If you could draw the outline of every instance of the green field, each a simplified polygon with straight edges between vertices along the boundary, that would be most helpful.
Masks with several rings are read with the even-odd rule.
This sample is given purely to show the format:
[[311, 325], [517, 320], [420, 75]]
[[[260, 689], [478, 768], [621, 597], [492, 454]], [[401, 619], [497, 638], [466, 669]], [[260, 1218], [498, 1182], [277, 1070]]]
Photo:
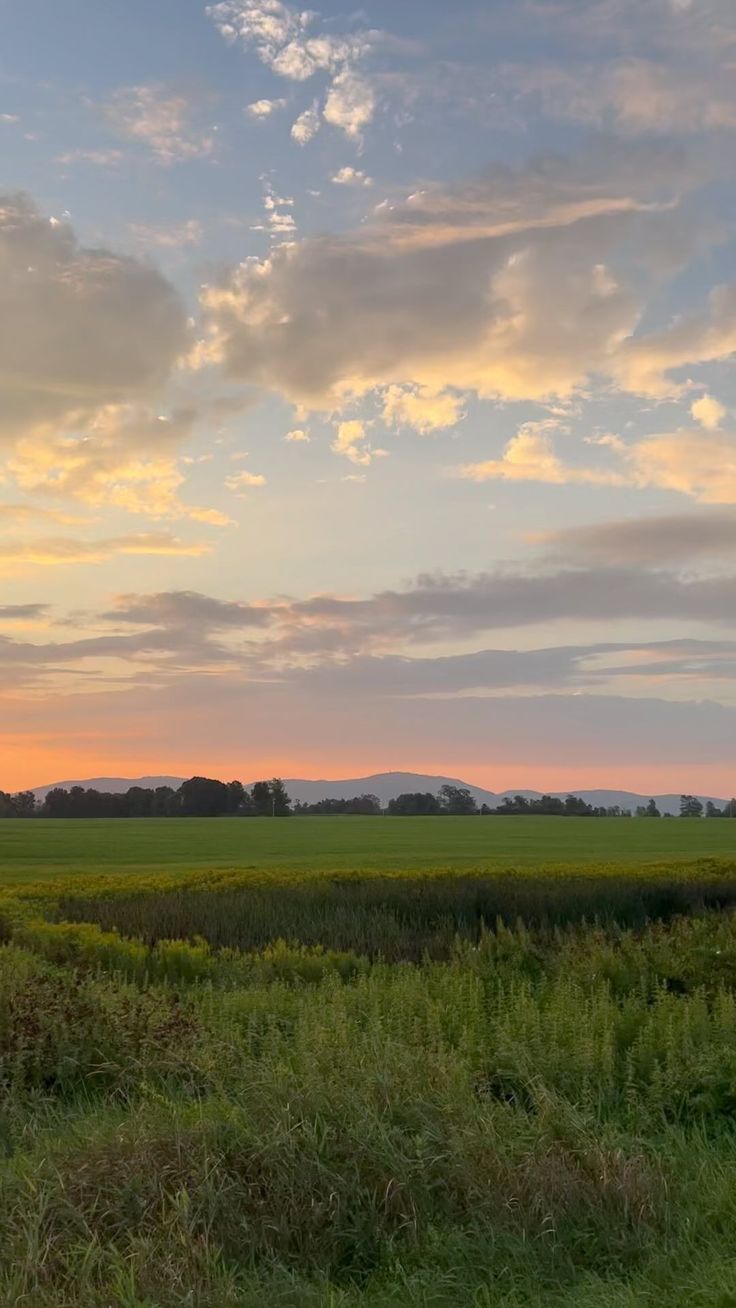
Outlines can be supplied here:
[[2, 821], [0, 833], [0, 1308], [574, 1308], [736, 1308], [736, 867], [729, 821], [309, 818], [284, 820]]
[[403, 818], [311, 817], [279, 820], [191, 819], [3, 820], [0, 824], [0, 881], [5, 884], [86, 871], [148, 873], [161, 869], [192, 871], [221, 868], [294, 869], [313, 871], [463, 868], [494, 869], [561, 863], [574, 865], [736, 857], [736, 821], [556, 818], [552, 817], [476, 818]]

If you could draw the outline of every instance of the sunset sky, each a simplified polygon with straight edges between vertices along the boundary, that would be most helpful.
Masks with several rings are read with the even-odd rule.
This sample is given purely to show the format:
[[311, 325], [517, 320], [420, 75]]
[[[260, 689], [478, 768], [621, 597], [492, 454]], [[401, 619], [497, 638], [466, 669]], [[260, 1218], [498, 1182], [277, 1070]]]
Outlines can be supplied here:
[[274, 0], [5, 0], [0, 15], [0, 787], [12, 790], [73, 776], [206, 773], [217, 776], [354, 776], [387, 768], [448, 773], [493, 789], [610, 787], [733, 795], [736, 783], [736, 4], [725, 0], [360, 0], [305, 10]]

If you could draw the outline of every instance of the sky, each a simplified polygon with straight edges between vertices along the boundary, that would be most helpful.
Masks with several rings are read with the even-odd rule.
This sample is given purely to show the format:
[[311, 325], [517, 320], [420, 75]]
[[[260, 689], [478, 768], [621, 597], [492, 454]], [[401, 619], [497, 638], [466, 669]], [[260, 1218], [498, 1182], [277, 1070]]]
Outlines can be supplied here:
[[11, 790], [70, 777], [142, 774], [345, 777], [392, 769], [451, 774], [491, 789], [607, 787], [730, 795], [736, 790], [736, 15], [733, 0], [383, 0], [305, 10], [278, 0], [4, 0], [0, 21], [0, 787]]

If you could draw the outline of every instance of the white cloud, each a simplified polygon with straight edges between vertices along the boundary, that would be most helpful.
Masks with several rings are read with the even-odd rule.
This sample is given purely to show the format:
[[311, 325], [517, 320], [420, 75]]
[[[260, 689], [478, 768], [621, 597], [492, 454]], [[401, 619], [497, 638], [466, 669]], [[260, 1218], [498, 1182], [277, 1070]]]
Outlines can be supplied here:
[[307, 431], [301, 428], [291, 430], [287, 433], [284, 439], [288, 442], [295, 443], [307, 443], [310, 441], [310, 437]]
[[433, 390], [428, 387], [417, 387], [392, 385], [387, 388], [383, 396], [382, 416], [385, 423], [394, 428], [409, 427], [423, 435], [452, 427], [458, 424], [465, 416], [461, 397], [449, 391]]
[[[374, 115], [376, 104], [375, 91], [364, 75], [355, 71], [357, 66], [384, 34], [377, 32], [349, 32], [345, 34], [314, 31], [319, 14], [308, 10], [300, 11], [278, 0], [224, 0], [208, 7], [206, 11], [223, 37], [230, 43], [238, 42], [247, 50], [254, 50], [260, 60], [280, 76], [291, 81], [306, 82], [320, 72], [328, 76], [328, 87], [323, 110], [326, 121], [342, 130], [351, 138], [357, 140]], [[317, 106], [301, 114], [292, 128], [292, 137], [302, 145], [314, 136], [319, 122]]]
[[349, 138], [360, 140], [364, 128], [371, 122], [375, 112], [376, 104], [375, 94], [371, 85], [365, 78], [346, 68], [335, 76], [326, 99], [323, 112], [324, 119], [332, 125], [341, 129]]
[[714, 397], [708, 394], [704, 394], [693, 402], [690, 411], [693, 418], [703, 427], [707, 430], [713, 430], [718, 428], [727, 414], [727, 409]]
[[683, 387], [673, 380], [670, 374], [679, 368], [729, 358], [736, 350], [736, 285], [724, 285], [711, 290], [707, 311], [682, 317], [671, 326], [659, 332], [622, 341], [611, 368], [612, 374], [623, 387], [634, 392], [664, 398], [679, 395]]
[[634, 484], [672, 490], [690, 496], [703, 503], [718, 504], [736, 504], [736, 435], [727, 432], [678, 430], [672, 433], [653, 435], [629, 446], [626, 455]]
[[312, 105], [299, 115], [292, 125], [290, 135], [299, 145], [305, 145], [319, 132], [320, 120], [317, 103], [315, 100]]
[[250, 489], [263, 487], [266, 483], [266, 477], [260, 474], [254, 474], [244, 469], [243, 471], [226, 477], [225, 482], [226, 487], [233, 492], [238, 493]]
[[267, 215], [265, 225], [257, 225], [253, 230], [268, 230], [272, 236], [293, 236], [296, 231], [296, 223], [291, 211], [295, 202], [292, 197], [279, 196], [268, 177], [264, 177], [264, 193], [263, 204]]
[[207, 8], [207, 13], [223, 37], [231, 43], [238, 41], [247, 49], [254, 49], [261, 61], [284, 78], [304, 82], [320, 71], [330, 72], [361, 56], [367, 50], [368, 38], [365, 34], [351, 34], [344, 36], [311, 33], [318, 14], [307, 10], [300, 11], [278, 0], [224, 0]]
[[553, 447], [552, 434], [559, 425], [554, 419], [524, 423], [508, 443], [501, 458], [461, 466], [453, 470], [456, 476], [475, 481], [498, 480], [546, 482], [552, 484], [578, 484], [620, 486], [674, 491], [705, 504], [736, 504], [736, 434], [721, 431], [682, 430], [648, 436], [630, 443], [617, 440], [608, 444], [616, 459], [614, 466], [601, 469], [568, 465], [561, 460]]
[[195, 130], [191, 127], [192, 106], [184, 96], [176, 94], [159, 85], [139, 85], [118, 90], [106, 106], [107, 117], [120, 134], [146, 147], [158, 163], [166, 166], [210, 155], [214, 148], [214, 137]]
[[572, 483], [599, 485], [616, 485], [625, 483], [622, 475], [614, 471], [589, 469], [570, 466], [562, 463], [554, 449], [551, 433], [559, 429], [559, 423], [553, 419], [523, 423], [507, 444], [500, 459], [491, 460], [459, 466], [455, 471], [459, 477], [479, 482], [490, 480], [533, 481], [560, 485]]
[[249, 104], [246, 108], [246, 112], [252, 117], [259, 120], [263, 120], [269, 117], [275, 112], [286, 107], [287, 100], [283, 99], [260, 99]]
[[368, 187], [373, 186], [373, 179], [365, 174], [362, 170], [349, 166], [344, 166], [337, 171], [331, 178], [332, 182], [337, 185], [345, 186]]
[[356, 465], [369, 465], [372, 461], [373, 453], [367, 439], [365, 423], [359, 420], [348, 420], [339, 424], [337, 428], [337, 435], [331, 446], [334, 452], [347, 458]]

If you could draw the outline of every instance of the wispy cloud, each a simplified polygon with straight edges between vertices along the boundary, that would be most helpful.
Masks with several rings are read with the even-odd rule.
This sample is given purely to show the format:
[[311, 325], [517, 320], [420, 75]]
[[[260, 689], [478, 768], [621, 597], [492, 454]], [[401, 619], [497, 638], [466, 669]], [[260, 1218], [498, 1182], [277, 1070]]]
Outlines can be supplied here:
[[117, 555], [159, 555], [173, 557], [198, 557], [210, 552], [212, 543], [200, 541], [188, 542], [168, 533], [140, 533], [128, 535], [88, 540], [63, 537], [47, 537], [21, 541], [6, 540], [0, 543], [0, 571], [7, 575], [37, 567], [55, 567], [74, 564], [98, 563]]
[[120, 134], [145, 147], [157, 163], [167, 166], [211, 155], [214, 150], [215, 140], [212, 134], [193, 128], [193, 106], [185, 96], [176, 93], [161, 84], [144, 84], [119, 89], [105, 107], [107, 119]]
[[203, 228], [200, 220], [191, 219], [168, 225], [157, 225], [142, 223], [131, 223], [129, 229], [137, 242], [147, 247], [162, 249], [175, 249], [200, 243], [203, 236]]

